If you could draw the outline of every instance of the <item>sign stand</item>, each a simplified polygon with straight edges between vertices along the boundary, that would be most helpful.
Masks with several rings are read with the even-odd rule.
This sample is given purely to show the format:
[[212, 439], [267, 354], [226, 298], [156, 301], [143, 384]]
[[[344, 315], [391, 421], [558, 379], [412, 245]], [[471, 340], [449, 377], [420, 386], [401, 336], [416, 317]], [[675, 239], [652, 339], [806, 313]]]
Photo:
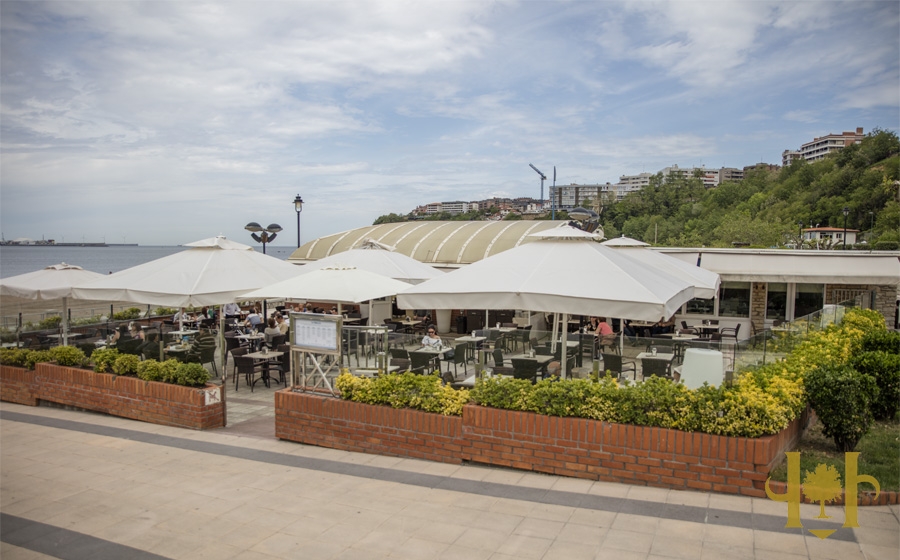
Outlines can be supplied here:
[[322, 388], [335, 395], [331, 380], [340, 373], [342, 315], [332, 315], [294, 312], [290, 314], [291, 324], [291, 389], [303, 391]]

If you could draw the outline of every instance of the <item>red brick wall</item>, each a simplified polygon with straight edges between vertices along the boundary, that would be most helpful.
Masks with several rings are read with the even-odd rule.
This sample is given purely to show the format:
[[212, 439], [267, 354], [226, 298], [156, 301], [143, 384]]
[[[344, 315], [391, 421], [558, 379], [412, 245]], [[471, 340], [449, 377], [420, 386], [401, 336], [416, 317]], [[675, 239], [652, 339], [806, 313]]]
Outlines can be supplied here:
[[764, 497], [764, 483], [771, 468], [799, 437], [806, 418], [797, 419], [779, 434], [760, 438], [738, 438], [647, 427], [606, 423], [587, 419], [555, 417], [469, 405], [464, 408], [462, 417], [448, 417], [416, 411], [355, 403], [325, 396], [283, 390], [276, 393], [276, 437], [332, 448], [396, 456], [414, 457], [459, 464], [463, 460], [568, 476], [680, 489], [696, 489]]
[[34, 405], [40, 400], [96, 411], [157, 424], [197, 429], [206, 429], [223, 426], [225, 421], [225, 405], [222, 401], [205, 406], [205, 389], [145, 381], [131, 377], [125, 377], [40, 362], [33, 371], [7, 366], [0, 367], [0, 397], [5, 401]]
[[325, 447], [391, 456], [410, 457], [457, 464], [461, 463], [462, 438], [461, 434], [462, 418], [452, 416], [445, 416], [407, 409], [395, 409], [385, 406], [367, 405], [309, 393], [295, 393], [286, 388], [275, 394], [276, 424], [276, 437], [283, 439]]

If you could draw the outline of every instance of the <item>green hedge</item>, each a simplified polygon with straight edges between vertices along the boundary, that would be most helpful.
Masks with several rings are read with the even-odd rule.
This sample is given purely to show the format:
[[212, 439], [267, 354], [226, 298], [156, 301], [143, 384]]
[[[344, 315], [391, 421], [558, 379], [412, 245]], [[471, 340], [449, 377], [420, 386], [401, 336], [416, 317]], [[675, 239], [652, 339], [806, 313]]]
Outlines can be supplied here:
[[[105, 348], [94, 351], [91, 358], [94, 364], [94, 372], [110, 372], [120, 375], [136, 375], [143, 380], [158, 381], [187, 386], [203, 386], [208, 382], [211, 376], [200, 363], [182, 363], [172, 359], [161, 363], [154, 360], [141, 361], [137, 355], [121, 354], [115, 348]], [[59, 346], [48, 350], [0, 349], [0, 364], [27, 368], [33, 370], [38, 362], [55, 362], [61, 365], [80, 367], [87, 365], [88, 361], [83, 351], [75, 347]]]
[[443, 386], [440, 377], [433, 375], [420, 375], [409, 372], [389, 374], [372, 378], [358, 377], [345, 372], [336, 379], [336, 387], [344, 399], [369, 404], [387, 405], [396, 408], [409, 408], [447, 415], [461, 415], [463, 406], [469, 401], [468, 390], [455, 390], [448, 386]]

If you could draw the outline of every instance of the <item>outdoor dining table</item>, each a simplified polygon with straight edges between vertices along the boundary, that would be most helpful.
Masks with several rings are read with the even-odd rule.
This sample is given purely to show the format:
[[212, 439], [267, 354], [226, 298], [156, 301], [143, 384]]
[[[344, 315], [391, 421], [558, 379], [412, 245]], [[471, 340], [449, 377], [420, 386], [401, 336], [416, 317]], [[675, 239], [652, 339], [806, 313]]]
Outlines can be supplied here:
[[254, 379], [251, 386], [261, 379], [262, 379], [267, 388], [270, 386], [269, 364], [276, 361], [280, 361], [281, 356], [283, 356], [285, 352], [277, 351], [271, 351], [265, 350], [246, 354], [246, 356], [255, 360], [259, 360], [264, 365], [263, 374], [259, 379]]
[[672, 353], [663, 353], [659, 352], [655, 354], [651, 352], [641, 352], [635, 357], [639, 360], [646, 358], [661, 360], [664, 360], [670, 363], [674, 360], [676, 354]]
[[185, 329], [183, 330], [175, 330], [167, 332], [166, 334], [180, 337], [185, 336], [193, 336], [199, 333], [199, 330]]
[[422, 354], [431, 356], [431, 362], [438, 362], [445, 354], [454, 349], [449, 346], [434, 347], [430, 346], [428, 347], [423, 347], [419, 349], [409, 351], [409, 354]]
[[252, 348], [257, 349], [259, 345], [260, 341], [265, 340], [265, 335], [261, 333], [256, 333], [254, 334], [237, 334], [236, 337], [249, 343]]

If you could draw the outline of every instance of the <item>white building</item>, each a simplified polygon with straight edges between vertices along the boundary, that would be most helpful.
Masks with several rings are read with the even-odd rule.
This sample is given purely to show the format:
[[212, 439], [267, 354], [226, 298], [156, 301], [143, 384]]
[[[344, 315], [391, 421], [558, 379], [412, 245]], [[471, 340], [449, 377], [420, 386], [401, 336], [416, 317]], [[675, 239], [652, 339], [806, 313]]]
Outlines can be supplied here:
[[[844, 229], [835, 227], [815, 227], [802, 229], [804, 242], [813, 242], [820, 244], [824, 247], [831, 247], [845, 243], [844, 236]], [[856, 242], [856, 237], [860, 230], [846, 229], [846, 245], [854, 245]]]
[[798, 151], [785, 150], [782, 155], [783, 161], [783, 165], [788, 166], [793, 160], [801, 158], [809, 162], [821, 160], [828, 154], [853, 144], [860, 144], [864, 136], [862, 127], [857, 127], [855, 132], [849, 132], [845, 131], [840, 134], [831, 134], [821, 137], [815, 138], [810, 142], [803, 144]]

